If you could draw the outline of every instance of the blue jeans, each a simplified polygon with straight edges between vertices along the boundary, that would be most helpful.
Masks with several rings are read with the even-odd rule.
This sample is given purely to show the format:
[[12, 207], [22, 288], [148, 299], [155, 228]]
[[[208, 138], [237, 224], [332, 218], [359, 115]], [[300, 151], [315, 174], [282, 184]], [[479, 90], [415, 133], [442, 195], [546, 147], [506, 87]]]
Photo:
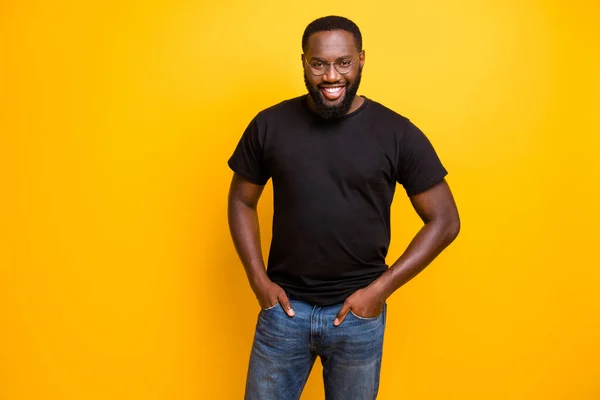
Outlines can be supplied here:
[[350, 311], [340, 326], [336, 327], [332, 324], [342, 304], [323, 307], [313, 305], [291, 298], [290, 300], [295, 313], [295, 317], [289, 317], [279, 304], [267, 309], [260, 310], [258, 318], [247, 378], [245, 400], [272, 400], [299, 399], [317, 356], [321, 359], [326, 400], [367, 400], [376, 399], [379, 386], [379, 381], [386, 313], [385, 305], [380, 315], [373, 318], [361, 318]]

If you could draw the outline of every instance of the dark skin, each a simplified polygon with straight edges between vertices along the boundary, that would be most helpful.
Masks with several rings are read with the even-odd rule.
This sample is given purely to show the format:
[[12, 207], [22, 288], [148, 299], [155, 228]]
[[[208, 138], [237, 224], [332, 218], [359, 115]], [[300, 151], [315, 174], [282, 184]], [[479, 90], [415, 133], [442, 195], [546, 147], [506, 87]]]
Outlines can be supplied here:
[[[355, 63], [351, 71], [345, 74], [341, 74], [331, 65], [324, 75], [316, 76], [308, 72], [306, 74], [310, 85], [321, 88], [345, 85], [354, 83], [359, 71], [359, 65], [361, 69], [365, 62], [365, 52], [358, 49], [356, 43], [352, 34], [346, 31], [338, 30], [334, 31], [317, 32], [311, 35], [308, 40], [308, 44], [306, 53], [300, 56], [304, 70], [307, 71], [307, 62], [316, 59], [332, 62], [344, 58], [354, 60], [358, 57], [358, 62]], [[355, 96], [349, 111], [350, 113], [356, 110], [363, 104], [364, 100], [361, 96]], [[329, 105], [336, 105], [342, 102], [342, 98], [332, 101], [325, 99], [325, 102]], [[314, 110], [315, 106], [310, 95], [308, 98], [309, 107]]]
[[[370, 318], [378, 316], [385, 302], [395, 291], [421, 272], [456, 238], [460, 229], [460, 221], [456, 205], [447, 182], [445, 180], [431, 188], [410, 198], [412, 206], [424, 224], [414, 237], [405, 251], [390, 267], [386, 272], [368, 286], [358, 290], [346, 299], [333, 322], [336, 326], [341, 324], [350, 310], [359, 317]], [[266, 308], [279, 303], [290, 317], [294, 317], [294, 312], [284, 290], [267, 277], [260, 242], [260, 233], [257, 208], [264, 186], [255, 185], [234, 173], [230, 188], [228, 203], [228, 215], [230, 230], [234, 244], [245, 269], [251, 287], [261, 307]], [[351, 33], [343, 31], [317, 32], [310, 37], [306, 57], [318, 57], [331, 62], [349, 54], [354, 57], [360, 55], [360, 66], [364, 65], [364, 53], [359, 53]], [[329, 68], [326, 74], [318, 77], [307, 74], [310, 84], [318, 87], [353, 83], [358, 73], [359, 63], [356, 63], [350, 73], [341, 76], [333, 67]], [[365, 99], [356, 96], [349, 112], [356, 110]], [[342, 99], [336, 99], [327, 103], [334, 105]]]

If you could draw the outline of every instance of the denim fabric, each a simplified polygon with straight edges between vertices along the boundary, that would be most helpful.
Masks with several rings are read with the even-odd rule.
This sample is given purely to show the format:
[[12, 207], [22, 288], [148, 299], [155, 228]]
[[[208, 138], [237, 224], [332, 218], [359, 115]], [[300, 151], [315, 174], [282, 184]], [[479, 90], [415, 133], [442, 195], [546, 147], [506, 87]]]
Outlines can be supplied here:
[[296, 316], [289, 317], [279, 304], [268, 309], [261, 310], [258, 317], [247, 377], [245, 400], [274, 400], [299, 399], [317, 356], [321, 359], [326, 400], [366, 400], [376, 399], [379, 386], [379, 381], [386, 313], [386, 305], [379, 316], [372, 318], [361, 318], [350, 312], [340, 326], [336, 327], [332, 324], [342, 304], [324, 307], [314, 306], [296, 299], [290, 299]]

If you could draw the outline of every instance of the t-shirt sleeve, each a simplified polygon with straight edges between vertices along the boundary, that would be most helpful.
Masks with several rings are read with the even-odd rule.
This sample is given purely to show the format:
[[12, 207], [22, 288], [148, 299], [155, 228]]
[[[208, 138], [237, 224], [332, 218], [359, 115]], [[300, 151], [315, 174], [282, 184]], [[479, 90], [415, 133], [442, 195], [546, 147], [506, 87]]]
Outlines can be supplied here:
[[264, 153], [264, 132], [261, 132], [257, 116], [255, 117], [247, 127], [237, 145], [232, 155], [228, 161], [228, 165], [234, 172], [250, 182], [259, 185], [265, 185], [270, 177], [265, 164]]
[[399, 156], [397, 168], [397, 181], [402, 184], [408, 196], [413, 196], [429, 189], [443, 180], [447, 173], [431, 143], [422, 131], [409, 121], [408, 124], [403, 132], [399, 142]]

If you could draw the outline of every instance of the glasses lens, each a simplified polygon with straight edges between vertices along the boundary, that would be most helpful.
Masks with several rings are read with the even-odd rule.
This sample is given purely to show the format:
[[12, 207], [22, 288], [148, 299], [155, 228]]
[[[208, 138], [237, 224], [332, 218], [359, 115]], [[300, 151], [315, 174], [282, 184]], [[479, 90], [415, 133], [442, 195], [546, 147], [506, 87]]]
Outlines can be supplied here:
[[340, 74], [347, 74], [352, 68], [352, 64], [348, 65], [342, 64], [337, 64], [336, 62], [335, 66], [335, 70], [336, 68]]
[[351, 71], [352, 66], [352, 62], [350, 61], [343, 61], [339, 62], [336, 62], [335, 65], [336, 70], [341, 74], [345, 74]]
[[325, 73], [327, 69], [328, 65], [320, 61], [314, 60], [307, 63], [311, 71], [314, 75], [321, 75]]

